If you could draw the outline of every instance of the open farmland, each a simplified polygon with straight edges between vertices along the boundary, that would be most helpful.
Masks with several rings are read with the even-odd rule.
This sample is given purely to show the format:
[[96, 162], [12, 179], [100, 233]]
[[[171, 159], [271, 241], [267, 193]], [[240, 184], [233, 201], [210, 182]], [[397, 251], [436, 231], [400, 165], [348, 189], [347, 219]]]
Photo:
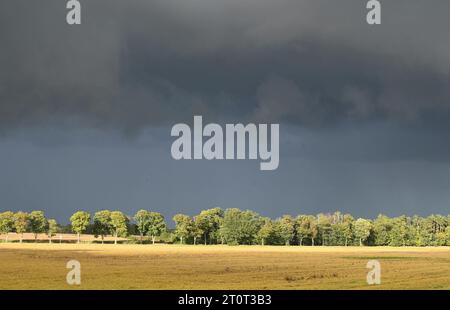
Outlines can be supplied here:
[[[450, 289], [450, 251], [449, 247], [429, 248], [404, 247], [400, 248], [380, 247], [329, 247], [221, 246], [145, 245], [81, 244], [4, 243], [0, 245], [0, 289], [7, 289]], [[377, 259], [381, 264], [381, 285], [369, 286], [366, 282], [366, 262], [371, 259]], [[71, 286], [66, 283], [66, 263], [73, 258], [81, 263], [81, 286]]]

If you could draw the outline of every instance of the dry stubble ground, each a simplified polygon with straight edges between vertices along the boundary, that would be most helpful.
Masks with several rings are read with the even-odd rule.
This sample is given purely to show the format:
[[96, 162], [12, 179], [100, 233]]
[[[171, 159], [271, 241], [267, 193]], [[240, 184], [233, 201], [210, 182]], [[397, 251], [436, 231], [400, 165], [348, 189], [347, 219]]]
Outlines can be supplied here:
[[[0, 247], [0, 289], [211, 289], [450, 289], [450, 248], [444, 248], [336, 247], [316, 247], [226, 246], [140, 245], [82, 244], [34, 244], [2, 243]], [[366, 262], [371, 259], [378, 259], [381, 264], [382, 284], [377, 286], [367, 286], [366, 281]], [[73, 258], [81, 262], [81, 274], [82, 282], [80, 286], [69, 286], [66, 282], [66, 263]]]

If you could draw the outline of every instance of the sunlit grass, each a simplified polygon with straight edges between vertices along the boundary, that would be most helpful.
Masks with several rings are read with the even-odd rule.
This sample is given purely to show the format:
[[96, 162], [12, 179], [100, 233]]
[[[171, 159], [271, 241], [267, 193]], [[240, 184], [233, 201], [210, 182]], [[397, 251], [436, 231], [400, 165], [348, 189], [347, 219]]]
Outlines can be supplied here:
[[[140, 245], [62, 244], [8, 244], [2, 243], [0, 247], [0, 289], [189, 289], [450, 289], [450, 248], [384, 247], [314, 247], [235, 246]], [[377, 286], [366, 285], [366, 262], [371, 259], [378, 259], [381, 264], [382, 284]], [[74, 258], [81, 263], [81, 286], [69, 286], [66, 282], [66, 262]]]

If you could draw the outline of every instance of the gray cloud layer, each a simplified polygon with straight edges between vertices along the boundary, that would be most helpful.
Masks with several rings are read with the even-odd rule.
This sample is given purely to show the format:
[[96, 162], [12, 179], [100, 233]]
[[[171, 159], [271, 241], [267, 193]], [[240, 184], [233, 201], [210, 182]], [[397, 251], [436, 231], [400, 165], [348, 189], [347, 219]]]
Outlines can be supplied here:
[[370, 27], [365, 22], [365, 1], [347, 0], [338, 2], [286, 0], [277, 1], [259, 0], [209, 1], [205, 0], [111, 1], [82, 1], [82, 26], [65, 25], [65, 6], [58, 0], [35, 1], [3, 1], [0, 5], [0, 128], [4, 134], [16, 129], [50, 126], [103, 128], [120, 131], [133, 136], [148, 127], [162, 126], [189, 120], [198, 112], [212, 121], [266, 121], [287, 123], [309, 128], [333, 128], [343, 123], [357, 126], [372, 122], [386, 122], [401, 126], [437, 131], [446, 135], [450, 118], [450, 42], [448, 38], [450, 3], [446, 1], [383, 1], [382, 26]]
[[[168, 217], [180, 211], [194, 214], [202, 209], [215, 206], [250, 208], [267, 215], [327, 212], [337, 209], [360, 216], [374, 216], [381, 211], [392, 215], [437, 212], [448, 213], [450, 157], [450, 38], [450, 0], [382, 0], [382, 26], [370, 27], [365, 22], [365, 0], [82, 0], [82, 26], [68, 26], [65, 22], [65, 0], [1, 0], [0, 5], [0, 205], [15, 210], [45, 209], [49, 216], [65, 222], [74, 210], [120, 209], [132, 214], [143, 207], [164, 211]], [[179, 121], [191, 122], [196, 113], [203, 115], [205, 122], [240, 122], [255, 121], [281, 122], [280, 168], [269, 173], [259, 172], [256, 161], [173, 161], [170, 156], [170, 126]], [[117, 133], [133, 139], [124, 139]]]

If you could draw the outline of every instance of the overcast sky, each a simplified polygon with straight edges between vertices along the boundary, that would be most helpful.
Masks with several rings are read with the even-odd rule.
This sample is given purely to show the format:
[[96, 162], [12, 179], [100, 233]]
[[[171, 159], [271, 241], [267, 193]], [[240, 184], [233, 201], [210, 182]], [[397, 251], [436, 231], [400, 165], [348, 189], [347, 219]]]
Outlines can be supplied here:
[[[382, 1], [382, 25], [370, 26], [365, 22], [366, 1], [358, 0], [159, 0], [82, 0], [82, 25], [67, 26], [65, 2], [60, 0], [2, 0], [0, 4], [0, 210], [44, 210], [48, 216], [63, 222], [76, 210], [120, 209], [132, 216], [140, 208], [160, 211], [168, 218], [179, 212], [193, 214], [210, 207], [251, 209], [274, 218], [287, 213], [293, 214], [341, 211], [360, 217], [373, 217], [382, 212], [388, 215], [450, 213], [450, 0], [400, 0]], [[192, 123], [193, 115], [202, 115], [205, 123], [280, 123], [280, 167], [274, 171], [259, 171], [259, 161], [176, 161], [171, 158], [171, 127], [178, 122]]]

